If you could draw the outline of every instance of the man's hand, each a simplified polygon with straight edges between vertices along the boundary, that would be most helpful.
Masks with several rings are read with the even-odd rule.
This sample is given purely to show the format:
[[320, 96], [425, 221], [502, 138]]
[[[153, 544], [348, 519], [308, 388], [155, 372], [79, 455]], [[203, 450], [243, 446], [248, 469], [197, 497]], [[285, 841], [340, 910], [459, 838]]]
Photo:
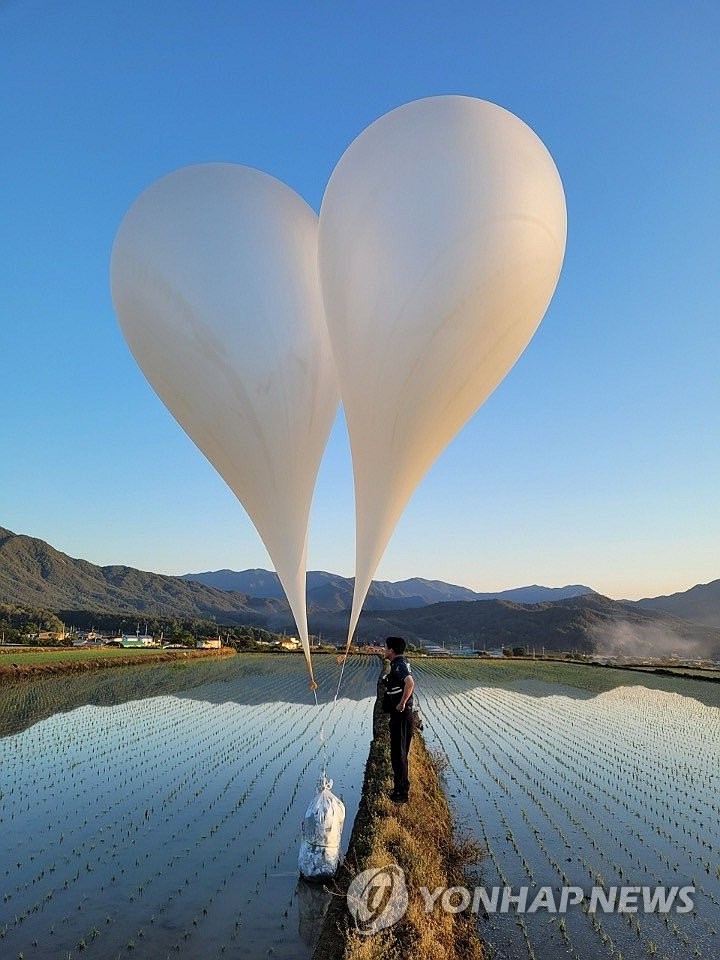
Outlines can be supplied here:
[[414, 678], [409, 674], [404, 681], [404, 685], [401, 699], [396, 708], [397, 712], [403, 712], [407, 703], [414, 689]]

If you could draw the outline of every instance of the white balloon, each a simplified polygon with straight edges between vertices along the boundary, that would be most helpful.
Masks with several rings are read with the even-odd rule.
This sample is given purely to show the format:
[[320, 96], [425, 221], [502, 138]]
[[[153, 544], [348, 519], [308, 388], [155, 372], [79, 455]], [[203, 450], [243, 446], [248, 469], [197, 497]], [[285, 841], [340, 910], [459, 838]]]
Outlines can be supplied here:
[[317, 268], [317, 215], [294, 191], [267, 174], [236, 164], [213, 163], [181, 168], [156, 181], [134, 201], [119, 227], [111, 257], [112, 298], [123, 334], [143, 373], [171, 413], [235, 493], [261, 535], [287, 596], [299, 631], [312, 681], [306, 610], [306, 559], [308, 516], [319, 463], [337, 407], [337, 385], [324, 317]]
[[412, 102], [389, 112], [366, 128], [342, 155], [327, 185], [320, 212], [319, 259], [322, 291], [352, 452], [356, 507], [356, 577], [348, 640], [352, 637], [372, 577], [405, 504], [434, 459], [511, 368], [533, 334], [554, 292], [565, 251], [566, 213], [562, 184], [551, 156], [534, 132], [513, 114], [489, 102], [463, 96], [442, 96]]

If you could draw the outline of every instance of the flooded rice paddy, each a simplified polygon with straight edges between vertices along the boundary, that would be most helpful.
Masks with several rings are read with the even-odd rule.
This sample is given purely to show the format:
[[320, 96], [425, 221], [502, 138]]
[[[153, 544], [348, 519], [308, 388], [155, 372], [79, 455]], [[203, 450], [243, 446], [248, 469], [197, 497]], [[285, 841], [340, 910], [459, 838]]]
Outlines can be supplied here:
[[[321, 727], [328, 741], [329, 773], [348, 808], [343, 841], [348, 842], [367, 760], [378, 660], [366, 656], [349, 660], [338, 708], [314, 706], [301, 658], [247, 655], [220, 660], [129, 668], [8, 685], [0, 691], [0, 955], [11, 960], [45, 960], [238, 957], [304, 960], [310, 956], [328, 895], [297, 880], [300, 823], [324, 759]], [[561, 915], [542, 908], [533, 913], [481, 911], [478, 930], [496, 960], [717, 958], [720, 947], [720, 684], [577, 665], [414, 659], [418, 701], [429, 747], [447, 756], [446, 789], [458, 821], [488, 849], [471, 885], [529, 887], [529, 900], [545, 884], [559, 897], [562, 886], [597, 888], [693, 886], [693, 908], [689, 912], [593, 912], [578, 903]], [[332, 698], [339, 669], [333, 657], [317, 657], [316, 670], [323, 701]]]
[[[320, 734], [322, 726], [331, 760], [327, 770], [347, 808], [346, 845], [356, 810], [371, 736], [371, 714], [379, 663], [373, 658], [357, 658], [348, 664], [339, 705], [315, 707], [301, 658], [241, 656], [215, 661], [116, 669], [95, 674], [38, 680], [0, 690], [0, 883], [0, 955], [14, 960], [136, 957], [153, 958], [275, 957], [300, 960], [310, 956], [327, 895], [298, 881], [297, 862], [300, 824], [325, 758]], [[338, 667], [333, 657], [317, 657], [316, 673], [321, 689], [334, 692]]]
[[541, 908], [534, 913], [490, 912], [479, 920], [479, 931], [496, 958], [552, 960], [556, 958], [633, 960], [644, 957], [712, 960], [720, 955], [720, 685], [691, 679], [655, 677], [593, 667], [522, 662], [494, 663], [423, 661], [416, 670], [428, 745], [445, 753], [449, 763], [445, 778], [451, 805], [465, 828], [488, 848], [478, 882], [485, 886], [529, 887], [529, 905], [541, 886], [549, 885], [558, 904], [562, 886], [597, 887], [694, 886], [693, 909], [685, 913], [587, 911], [587, 903], [570, 906], [563, 916]]

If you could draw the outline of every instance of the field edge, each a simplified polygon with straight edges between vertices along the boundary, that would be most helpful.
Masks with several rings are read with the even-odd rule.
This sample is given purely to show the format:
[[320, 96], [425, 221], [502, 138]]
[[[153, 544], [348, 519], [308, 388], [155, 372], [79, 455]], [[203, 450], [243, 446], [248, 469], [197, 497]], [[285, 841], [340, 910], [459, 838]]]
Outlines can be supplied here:
[[32, 663], [0, 663], [0, 683], [26, 680], [46, 676], [109, 668], [165, 663], [174, 661], [233, 655], [237, 652], [232, 647], [208, 650], [187, 650], [165, 651], [148, 650], [141, 653], [129, 654], [118, 653], [111, 656], [103, 656], [100, 651], [93, 651], [80, 658], [77, 651], [67, 651], [75, 654], [75, 658], [61, 659]]
[[[472, 839], [459, 836], [441, 784], [440, 764], [427, 748], [421, 732], [416, 728], [410, 751], [411, 799], [407, 804], [395, 805], [387, 795], [392, 786], [387, 717], [381, 712], [379, 697], [373, 709], [373, 736], [366, 765], [358, 812], [353, 825], [347, 853], [335, 879], [328, 888], [332, 896], [313, 955], [314, 960], [483, 960], [486, 956], [478, 934], [474, 915], [464, 912], [452, 914], [437, 910], [426, 915], [419, 897], [411, 894], [423, 886], [431, 889], [466, 885], [465, 869], [480, 860], [482, 852]], [[353, 878], [365, 869], [385, 867], [395, 863], [403, 870], [411, 897], [405, 916], [392, 927], [369, 936], [359, 934], [354, 927], [346, 905], [346, 892]]]

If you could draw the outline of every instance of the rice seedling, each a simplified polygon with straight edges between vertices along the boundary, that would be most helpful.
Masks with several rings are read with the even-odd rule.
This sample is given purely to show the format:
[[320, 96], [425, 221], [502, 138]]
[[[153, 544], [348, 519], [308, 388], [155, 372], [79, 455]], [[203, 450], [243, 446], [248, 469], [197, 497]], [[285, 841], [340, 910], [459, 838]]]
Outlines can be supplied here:
[[[233, 657], [213, 665], [197, 660], [179, 677], [165, 665], [142, 669], [163, 674], [152, 682], [144, 674], [140, 687], [152, 687], [154, 695], [142, 697], [135, 668], [119, 668], [103, 679], [102, 704], [82, 702], [77, 678], [71, 677], [71, 709], [61, 713], [68, 692], [39, 680], [43, 719], [0, 739], [1, 863], [7, 864], [0, 928], [4, 932], [3, 955], [53, 960], [81, 953], [83, 957], [213, 956], [232, 941], [236, 925], [246, 913], [244, 956], [265, 954], [275, 937], [274, 912], [295, 887], [299, 825], [324, 757], [318, 730], [324, 721], [332, 751], [333, 775], [352, 817], [357, 802], [370, 736], [377, 661], [360, 657], [348, 663], [342, 701], [335, 711], [313, 706], [299, 658]], [[328, 690], [336, 681], [336, 663], [328, 657], [317, 664]], [[0, 691], [0, 717], [12, 717], [4, 698], [24, 700], [16, 690]], [[283, 928], [283, 944], [296, 944], [298, 921]], [[32, 941], [43, 943], [42, 957], [33, 952]], [[97, 681], [90, 676], [90, 701]], [[51, 712], [54, 693], [59, 712]]]
[[[576, 665], [427, 660], [416, 665], [427, 743], [446, 752], [449, 764], [444, 774], [455, 810], [465, 822], [483, 824], [479, 836], [488, 843], [489, 856], [483, 881], [487, 885], [509, 881], [516, 887], [534, 877], [537, 884], [597, 885], [605, 890], [624, 885], [681, 885], [689, 883], [695, 863], [714, 882], [697, 891], [694, 914], [670, 914], [682, 934], [706, 957], [717, 953], [712, 933], [713, 899], [720, 891], [707, 853], [718, 840], [717, 795], [714, 779], [720, 755], [720, 698], [714, 685], [691, 683], [681, 678], [630, 677], [622, 671], [600, 671]], [[564, 931], [572, 945], [584, 958], [607, 952], [635, 955], [634, 939], [641, 936], [661, 950], [674, 938], [661, 913], [594, 915], [579, 908], [566, 914]], [[564, 949], [558, 940], [554, 948], [540, 917], [526, 915], [527, 928], [536, 953]], [[512, 921], [496, 917], [505, 950], [513, 942]], [[522, 935], [513, 948], [522, 955]], [[699, 687], [705, 702], [692, 695]]]

